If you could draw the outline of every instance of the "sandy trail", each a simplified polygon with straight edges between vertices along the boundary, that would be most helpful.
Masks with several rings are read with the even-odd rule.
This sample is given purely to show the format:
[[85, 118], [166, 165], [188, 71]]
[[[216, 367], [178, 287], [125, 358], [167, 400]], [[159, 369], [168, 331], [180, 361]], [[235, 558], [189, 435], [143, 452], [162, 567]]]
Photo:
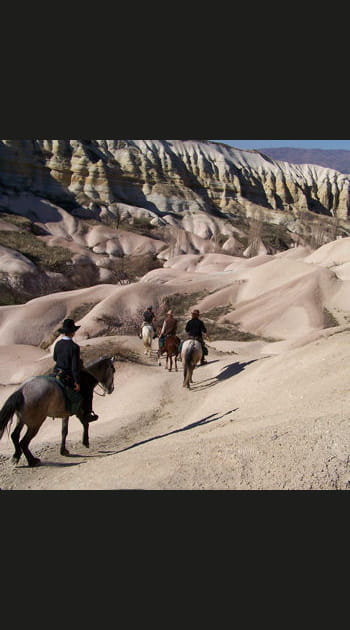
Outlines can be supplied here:
[[[350, 451], [349, 425], [350, 409], [346, 386], [349, 381], [350, 371], [345, 362], [350, 333], [346, 330], [280, 355], [268, 352], [275, 344], [220, 342], [210, 344], [209, 365], [195, 368], [192, 391], [182, 388], [182, 366], [180, 362], [178, 373], [169, 373], [153, 359], [144, 361], [145, 365], [124, 363], [117, 364], [116, 389], [109, 397], [95, 397], [95, 408], [101, 418], [90, 426], [90, 450], [81, 445], [82, 432], [79, 421], [73, 416], [67, 443], [71, 455], [65, 458], [59, 454], [60, 420], [46, 420], [41, 430], [32, 443], [32, 452], [42, 458], [42, 466], [34, 469], [28, 468], [24, 459], [14, 468], [10, 461], [13, 449], [7, 437], [2, 440], [0, 475], [2, 489], [62, 490], [107, 490], [130, 489], [156, 490], [187, 489], [265, 489], [347, 489], [350, 485], [349, 457]], [[139, 340], [133, 340], [135, 348]]]

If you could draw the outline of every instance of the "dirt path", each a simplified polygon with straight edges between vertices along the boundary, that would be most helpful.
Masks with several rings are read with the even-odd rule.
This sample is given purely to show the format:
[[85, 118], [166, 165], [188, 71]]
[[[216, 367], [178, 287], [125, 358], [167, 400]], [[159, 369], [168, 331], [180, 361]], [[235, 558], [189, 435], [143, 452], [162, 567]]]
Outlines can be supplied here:
[[[120, 365], [117, 371], [116, 388], [112, 395], [102, 399], [95, 398], [95, 407], [101, 418], [95, 423], [90, 425], [90, 448], [86, 449], [81, 443], [82, 427], [75, 417], [70, 418], [70, 429], [67, 440], [67, 446], [70, 452], [68, 458], [59, 455], [61, 420], [47, 419], [36, 438], [31, 443], [31, 451], [42, 460], [39, 468], [29, 469], [24, 456], [15, 467], [10, 460], [13, 452], [12, 442], [7, 435], [3, 437], [2, 451], [0, 455], [0, 471], [1, 489], [84, 489], [109, 486], [111, 474], [118, 456], [127, 454], [128, 459], [135, 460], [135, 471], [137, 467], [137, 452], [152, 442], [160, 441], [167, 436], [182, 430], [182, 424], [186, 415], [191, 412], [196, 402], [195, 394], [182, 388], [183, 371], [181, 362], [178, 363], [178, 372], [165, 370], [164, 359], [159, 367], [154, 355], [151, 359], [145, 359], [145, 365]], [[198, 373], [208, 370], [209, 366], [196, 369]]]
[[[344, 360], [345, 342], [338, 336], [316, 342], [315, 346], [292, 351], [287, 359], [282, 356], [269, 356], [261, 352], [261, 346], [254, 344], [237, 347], [238, 352], [222, 352], [211, 348], [208, 365], [196, 368], [191, 392], [182, 387], [182, 367], [180, 362], [178, 373], [170, 373], [153, 360], [142, 365], [124, 363], [117, 366], [116, 390], [106, 398], [95, 397], [95, 408], [101, 418], [90, 426], [90, 450], [81, 445], [82, 429], [78, 421], [72, 418], [67, 444], [71, 454], [68, 458], [59, 455], [60, 421], [46, 420], [42, 429], [32, 443], [32, 452], [41, 458], [42, 466], [29, 469], [24, 459], [14, 468], [9, 459], [13, 451], [11, 442], [4, 438], [0, 458], [0, 485], [3, 490], [23, 489], [27, 490], [198, 489], [348, 489], [350, 485], [350, 433], [349, 429], [350, 403], [344, 393], [350, 376], [350, 370]], [[326, 356], [333, 366], [332, 371], [327, 370]]]

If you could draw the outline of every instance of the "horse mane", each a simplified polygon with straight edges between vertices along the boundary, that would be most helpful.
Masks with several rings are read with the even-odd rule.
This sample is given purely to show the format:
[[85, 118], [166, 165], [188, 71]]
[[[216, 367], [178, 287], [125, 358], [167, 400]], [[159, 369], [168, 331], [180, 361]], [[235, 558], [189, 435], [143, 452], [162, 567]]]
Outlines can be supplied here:
[[95, 366], [96, 365], [108, 360], [111, 360], [113, 363], [114, 357], [112, 356], [106, 355], [92, 361], [85, 366], [83, 367], [86, 369], [88, 369]]

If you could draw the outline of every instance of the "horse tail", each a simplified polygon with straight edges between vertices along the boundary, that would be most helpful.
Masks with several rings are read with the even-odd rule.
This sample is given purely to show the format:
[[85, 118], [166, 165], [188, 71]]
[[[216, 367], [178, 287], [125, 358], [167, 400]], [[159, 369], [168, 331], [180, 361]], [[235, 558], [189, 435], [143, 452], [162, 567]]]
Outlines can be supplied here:
[[191, 362], [194, 350], [195, 350], [195, 344], [191, 343], [186, 349], [184, 357], [184, 369], [183, 367], [184, 375], [183, 385], [184, 387], [188, 386], [191, 378], [192, 373], [191, 366]]
[[14, 413], [18, 411], [22, 408], [24, 401], [22, 390], [17, 390], [6, 400], [0, 412], [0, 440], [2, 437], [5, 429], [8, 423], [12, 421]]

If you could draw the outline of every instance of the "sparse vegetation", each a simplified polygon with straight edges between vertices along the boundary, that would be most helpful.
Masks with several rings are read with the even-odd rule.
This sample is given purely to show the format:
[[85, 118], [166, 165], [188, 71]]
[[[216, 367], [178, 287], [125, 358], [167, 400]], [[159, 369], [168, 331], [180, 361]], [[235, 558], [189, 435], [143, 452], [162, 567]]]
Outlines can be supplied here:
[[[201, 318], [205, 324], [208, 332], [209, 337], [212, 341], [221, 339], [239, 341], [263, 340], [267, 342], [277, 341], [277, 339], [262, 337], [246, 331], [239, 330], [238, 324], [222, 323], [217, 322], [217, 318], [235, 309], [231, 304], [213, 308], [209, 311], [201, 312]], [[178, 320], [178, 333], [180, 337], [186, 336], [185, 330], [185, 326], [190, 316], [189, 312], [198, 302], [212, 293], [208, 291], [202, 291], [190, 294], [173, 294], [163, 299], [160, 310], [163, 315], [170, 309], [174, 311], [174, 315]]]
[[232, 304], [216, 307], [214, 308], [209, 311], [204, 312], [203, 315], [209, 319], [216, 320], [220, 317], [229, 313], [235, 310]]
[[135, 282], [151, 270], [163, 267], [163, 263], [157, 258], [155, 254], [143, 254], [145, 255], [129, 256], [124, 256], [119, 258], [115, 258], [112, 262], [109, 262], [108, 268], [112, 271], [115, 276], [115, 282]]
[[84, 365], [87, 365], [88, 363], [98, 359], [102, 356], [116, 356], [116, 361], [125, 362], [142, 363], [142, 358], [139, 354], [127, 348], [123, 347], [117, 342], [100, 342], [102, 343], [91, 345], [87, 344], [81, 348], [81, 355]]
[[324, 327], [326, 328], [335, 327], [339, 326], [339, 323], [333, 314], [328, 309], [324, 307], [323, 311], [324, 319]]
[[316, 214], [308, 209], [298, 214], [298, 218], [300, 225], [300, 234], [304, 241], [314, 249], [316, 249], [327, 243], [337, 239], [338, 236], [343, 237], [349, 236], [349, 227], [345, 228], [342, 221], [337, 217], [332, 217]]
[[96, 304], [97, 303], [91, 302], [93, 303], [84, 303], [75, 308], [74, 310], [70, 312], [67, 316], [68, 317], [74, 320], [75, 322], [80, 320], [88, 314]]
[[18, 291], [11, 287], [6, 284], [7, 283], [0, 280], [0, 306], [22, 304], [26, 302], [29, 296], [25, 296]]
[[49, 247], [40, 239], [36, 237], [41, 231], [35, 224], [25, 217], [5, 213], [1, 213], [0, 218], [16, 226], [20, 230], [7, 231], [9, 230], [0, 230], [0, 245], [18, 251], [39, 267], [51, 271], [63, 271], [67, 262], [71, 262], [71, 252], [65, 248], [55, 246]]
[[175, 316], [180, 317], [185, 314], [189, 313], [190, 309], [194, 307], [196, 303], [197, 303], [209, 294], [209, 291], [201, 291], [188, 294], [187, 293], [179, 294], [181, 293], [176, 293], [168, 296], [163, 299], [161, 307], [164, 314], [169, 310], [173, 310]]
[[267, 338], [262, 336], [256, 335], [247, 331], [243, 331], [238, 329], [236, 325], [227, 323], [223, 324], [214, 323], [210, 328], [209, 332], [209, 326], [207, 326], [208, 333], [211, 340], [219, 340], [242, 341], [249, 341], [262, 340], [268, 342], [274, 342], [279, 340], [272, 338]]

